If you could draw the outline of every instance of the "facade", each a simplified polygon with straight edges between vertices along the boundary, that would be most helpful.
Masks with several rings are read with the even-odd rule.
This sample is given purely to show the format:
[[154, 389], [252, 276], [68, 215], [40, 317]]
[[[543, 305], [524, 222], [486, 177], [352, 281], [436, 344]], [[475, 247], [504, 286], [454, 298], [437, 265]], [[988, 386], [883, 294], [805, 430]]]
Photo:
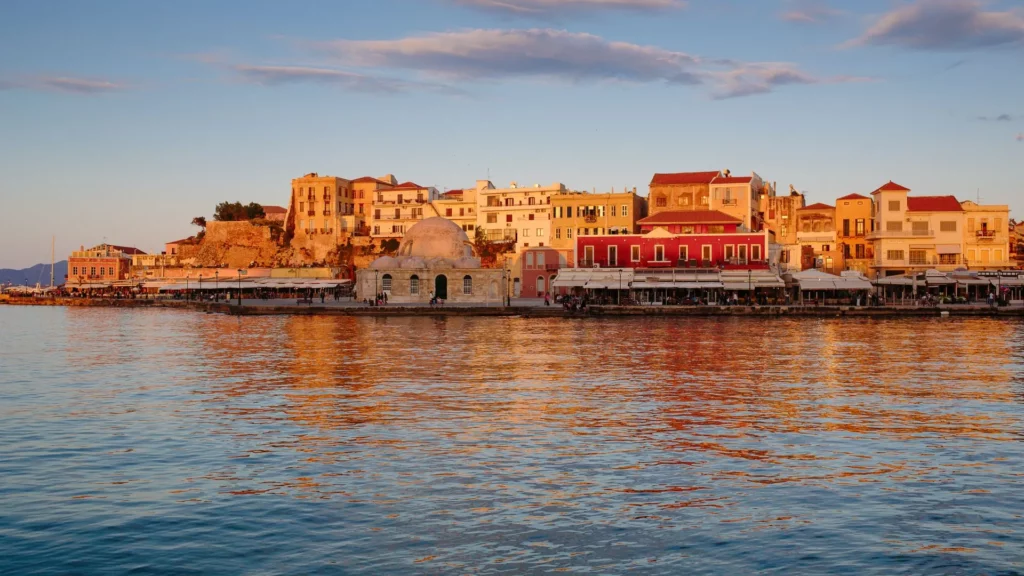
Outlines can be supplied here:
[[773, 233], [781, 271], [800, 271], [801, 259], [800, 246], [797, 239], [798, 223], [798, 211], [806, 206], [805, 196], [797, 191], [791, 186], [791, 193], [785, 196], [776, 196], [774, 188], [766, 188], [759, 197], [759, 211], [764, 223], [764, 228]]
[[735, 177], [726, 174], [715, 178], [710, 185], [709, 208], [729, 215], [740, 220], [741, 224], [746, 230], [759, 231], [763, 228], [763, 220], [759, 208], [759, 197], [767, 184], [754, 172], [751, 176]]
[[477, 198], [475, 189], [466, 189], [464, 190], [452, 190], [444, 193], [431, 203], [432, 216], [439, 216], [453, 221], [463, 229], [471, 239], [475, 236], [477, 223]]
[[126, 247], [106, 244], [102, 244], [86, 250], [82, 245], [79, 250], [73, 252], [68, 259], [68, 280], [66, 285], [71, 288], [81, 288], [98, 287], [127, 279], [129, 274], [133, 256], [146, 254], [134, 247]]
[[1015, 264], [1018, 268], [1024, 267], [1024, 222], [1012, 222], [1010, 228], [1011, 244], [1011, 248], [1014, 254]]
[[263, 206], [265, 216], [265, 219], [271, 222], [279, 223], [283, 225], [285, 223], [287, 216], [287, 209], [280, 206]]
[[648, 203], [648, 213], [652, 216], [665, 211], [682, 211], [705, 210], [710, 209], [710, 186], [713, 180], [721, 175], [717, 170], [706, 172], [672, 173], [657, 173], [653, 176], [649, 186]]
[[376, 239], [402, 238], [411, 227], [426, 217], [430, 217], [433, 213], [430, 203], [439, 199], [440, 196], [436, 188], [421, 186], [412, 182], [406, 182], [389, 187], [380, 187], [374, 191], [371, 204], [372, 215], [369, 222], [370, 236]]
[[[553, 293], [552, 284], [559, 271], [563, 266], [564, 260], [563, 252], [551, 247], [532, 247], [525, 250], [521, 256], [519, 271], [520, 276], [513, 279], [514, 289], [513, 296], [532, 297], [542, 298], [546, 294]], [[518, 281], [518, 290], [514, 290]]]
[[1015, 267], [1011, 254], [1011, 241], [1009, 225], [1009, 207], [1005, 205], [980, 205], [971, 201], [965, 201], [960, 204], [964, 212], [965, 223], [963, 240], [964, 244], [964, 266], [972, 270], [999, 270]]
[[566, 192], [565, 186], [559, 182], [548, 186], [519, 187], [517, 183], [511, 183], [509, 188], [498, 189], [488, 180], [479, 180], [476, 185], [478, 212], [477, 226], [483, 229], [486, 238], [491, 241], [515, 241], [517, 254], [530, 247], [541, 247], [549, 245], [551, 226], [551, 204], [553, 197]]
[[612, 234], [632, 234], [638, 232], [637, 220], [646, 216], [647, 203], [645, 198], [638, 196], [635, 189], [627, 192], [594, 194], [582, 192], [568, 192], [557, 194], [551, 197], [551, 221], [550, 246], [559, 251], [568, 262], [575, 262], [575, 238], [581, 236]]
[[910, 189], [890, 181], [872, 193], [874, 200], [875, 231], [868, 234], [875, 246], [875, 258], [871, 267], [877, 277], [897, 275], [934, 269], [947, 272], [965, 266], [963, 249], [964, 213], [959, 201], [953, 196], [909, 196]]
[[460, 303], [501, 304], [508, 288], [504, 269], [481, 269], [479, 259], [473, 256], [471, 243], [465, 231], [451, 221], [437, 216], [419, 221], [406, 232], [395, 257], [383, 256], [371, 263], [370, 268], [357, 271], [356, 288], [358, 298], [373, 300], [376, 294], [386, 294], [389, 303], [406, 304], [429, 304], [432, 294], [447, 302]]
[[577, 238], [577, 266], [584, 267], [617, 268], [707, 268], [740, 269], [768, 267], [769, 231], [749, 232], [740, 229], [740, 221], [717, 211], [675, 211], [656, 214], [640, 220], [640, 234], [610, 236], [583, 236]]
[[392, 189], [397, 183], [393, 176], [389, 175], [379, 179], [367, 176], [355, 179], [350, 182], [355, 209], [354, 214], [358, 221], [355, 235], [364, 236], [370, 236], [372, 220], [372, 205], [378, 191]]
[[341, 237], [353, 234], [356, 226], [350, 182], [342, 178], [331, 176], [320, 176], [316, 173], [312, 173], [292, 180], [292, 192], [285, 226], [299, 241], [329, 239], [334, 245], [338, 244]]
[[830, 274], [835, 274], [844, 269], [842, 253], [838, 248], [835, 224], [836, 216], [836, 207], [822, 203], [816, 203], [798, 210], [797, 233], [797, 239], [800, 250], [802, 270], [817, 269]]
[[874, 231], [873, 206], [871, 198], [858, 194], [851, 194], [837, 199], [835, 208], [837, 240], [844, 264], [843, 270], [853, 270], [868, 276], [874, 256], [874, 247], [872, 242], [867, 239], [869, 234]]

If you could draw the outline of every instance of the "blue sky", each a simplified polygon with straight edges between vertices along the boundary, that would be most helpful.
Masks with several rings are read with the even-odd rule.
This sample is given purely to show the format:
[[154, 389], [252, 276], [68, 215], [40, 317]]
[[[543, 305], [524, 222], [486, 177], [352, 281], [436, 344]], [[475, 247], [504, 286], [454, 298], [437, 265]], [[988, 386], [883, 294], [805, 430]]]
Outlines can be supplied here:
[[0, 196], [6, 221], [0, 228], [0, 267], [22, 267], [49, 259], [50, 236], [56, 233], [58, 258], [77, 247], [107, 241], [159, 252], [163, 242], [195, 233], [188, 223], [223, 200], [285, 204], [292, 178], [311, 171], [351, 178], [387, 174], [441, 188], [464, 187], [489, 174], [497, 184], [562, 182], [575, 189], [636, 187], [645, 193], [652, 173], [730, 168], [737, 175], [755, 171], [784, 189], [791, 183], [825, 203], [852, 192], [867, 193], [892, 178], [920, 195], [948, 194], [1010, 204], [1015, 216], [1024, 215], [1019, 171], [1024, 155], [1024, 13], [1020, 2], [963, 0], [826, 2], [817, 0], [290, 0], [178, 0], [167, 2], [50, 0], [0, 3]]

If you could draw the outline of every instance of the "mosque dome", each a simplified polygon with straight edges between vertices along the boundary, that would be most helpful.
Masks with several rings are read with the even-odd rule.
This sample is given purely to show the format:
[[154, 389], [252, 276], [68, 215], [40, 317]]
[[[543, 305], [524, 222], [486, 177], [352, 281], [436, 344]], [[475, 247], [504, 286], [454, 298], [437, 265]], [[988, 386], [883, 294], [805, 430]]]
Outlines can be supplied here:
[[395, 258], [388, 256], [381, 256], [373, 261], [370, 265], [370, 269], [376, 269], [380, 270], [385, 269], [397, 269], [399, 266], [399, 262]]
[[450, 220], [439, 217], [432, 217], [423, 220], [414, 225], [406, 232], [398, 250], [398, 256], [403, 257], [419, 257], [427, 261], [437, 258], [441, 258], [453, 261], [473, 256], [469, 237], [461, 227]]
[[481, 267], [481, 262], [479, 258], [469, 257], [464, 257], [454, 262], [454, 267], [458, 269], [473, 269]]
[[399, 260], [399, 266], [404, 269], [422, 269], [426, 268], [426, 264], [423, 258], [416, 256], [409, 257], [401, 257]]

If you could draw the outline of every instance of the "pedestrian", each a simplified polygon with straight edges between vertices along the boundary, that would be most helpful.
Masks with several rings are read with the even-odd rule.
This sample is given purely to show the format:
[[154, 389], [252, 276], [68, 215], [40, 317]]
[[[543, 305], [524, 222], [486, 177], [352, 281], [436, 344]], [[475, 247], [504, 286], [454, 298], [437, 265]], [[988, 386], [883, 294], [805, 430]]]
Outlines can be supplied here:
[[320, 296], [321, 302], [322, 304], [325, 303], [325, 294], [322, 290]]
[[544, 305], [546, 306], [550, 306], [550, 296], [548, 292], [545, 292], [544, 297]]

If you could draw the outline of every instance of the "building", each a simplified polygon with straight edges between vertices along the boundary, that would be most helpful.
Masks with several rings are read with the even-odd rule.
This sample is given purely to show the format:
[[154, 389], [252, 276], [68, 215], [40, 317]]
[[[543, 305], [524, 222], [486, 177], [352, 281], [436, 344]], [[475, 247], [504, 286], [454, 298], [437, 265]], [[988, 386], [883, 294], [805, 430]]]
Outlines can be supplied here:
[[710, 187], [713, 180], [721, 175], [719, 171], [670, 173], [655, 173], [649, 185], [648, 204], [649, 215], [655, 215], [661, 212], [670, 211], [682, 211], [705, 210], [710, 209]]
[[801, 267], [800, 245], [797, 239], [797, 230], [798, 211], [806, 206], [805, 196], [798, 192], [791, 184], [789, 196], [776, 196], [774, 186], [765, 188], [759, 196], [759, 211], [764, 223], [764, 228], [772, 232], [775, 240], [774, 249], [778, 251], [778, 259], [781, 271], [799, 271]]
[[1024, 267], [1024, 222], [1011, 222], [1010, 228], [1011, 242], [1011, 248], [1014, 254], [1015, 263], [1018, 268]]
[[359, 220], [355, 235], [364, 236], [370, 236], [372, 220], [372, 204], [379, 190], [391, 190], [397, 183], [396, 179], [390, 174], [380, 179], [368, 176], [355, 179], [350, 182], [355, 209], [355, 215]]
[[127, 279], [130, 271], [133, 256], [146, 254], [137, 248], [105, 244], [101, 244], [86, 250], [83, 245], [78, 251], [73, 251], [68, 260], [68, 276], [67, 287], [82, 289], [110, 287], [112, 283]]
[[575, 238], [581, 236], [614, 234], [631, 234], [639, 232], [636, 221], [646, 216], [647, 204], [645, 198], [637, 195], [634, 187], [633, 191], [602, 193], [570, 192], [560, 193], [551, 197], [551, 223], [550, 246], [558, 250], [567, 262], [575, 262]]
[[958, 200], [952, 196], [909, 196], [910, 189], [890, 181], [873, 192], [875, 229], [868, 237], [874, 244], [875, 258], [871, 267], [876, 277], [899, 275], [932, 269], [951, 271], [964, 266], [963, 248], [964, 236], [964, 212]]
[[508, 286], [504, 269], [481, 269], [480, 259], [473, 255], [473, 246], [464, 230], [450, 220], [433, 216], [412, 225], [405, 234], [395, 257], [383, 256], [373, 261], [369, 268], [357, 271], [357, 297], [372, 300], [376, 294], [387, 294], [389, 303], [404, 304], [428, 304], [432, 295], [452, 303], [500, 304], [507, 294]]
[[1015, 267], [1011, 253], [1011, 238], [1009, 226], [1009, 207], [1005, 205], [980, 205], [972, 201], [965, 201], [961, 203], [966, 224], [963, 237], [964, 247], [964, 266], [972, 270], [999, 270]]
[[835, 207], [822, 203], [815, 203], [798, 210], [797, 231], [797, 239], [800, 250], [802, 270], [817, 269], [833, 274], [844, 269], [842, 254], [838, 248], [835, 225], [836, 213]]
[[478, 208], [477, 226], [483, 229], [486, 238], [491, 241], [500, 242], [515, 242], [517, 254], [528, 248], [549, 245], [551, 226], [551, 204], [553, 197], [566, 192], [565, 186], [559, 182], [548, 186], [521, 187], [513, 181], [508, 188], [501, 189], [495, 188], [489, 180], [479, 180], [476, 185]]
[[475, 237], [477, 222], [477, 195], [475, 189], [459, 189], [447, 191], [431, 203], [432, 215], [442, 217], [453, 221], [463, 229], [471, 239]]
[[637, 222], [641, 230], [640, 234], [577, 237], [577, 265], [581, 267], [615, 268], [619, 267], [638, 268], [714, 268], [730, 269], [769, 268], [768, 253], [770, 235], [769, 231], [753, 232], [741, 230], [741, 221], [718, 211], [670, 211], [651, 215]]
[[513, 279], [513, 296], [532, 297], [541, 298], [553, 292], [552, 285], [560, 269], [564, 267], [565, 262], [563, 253], [552, 247], [530, 247], [523, 252], [519, 269], [520, 276]]
[[759, 175], [753, 173], [749, 176], [731, 176], [727, 169], [722, 175], [713, 179], [709, 185], [710, 193], [709, 208], [729, 215], [740, 220], [743, 228], [752, 231], [760, 231], [764, 224], [759, 207], [759, 197], [766, 188], [766, 184]]
[[839, 249], [844, 263], [842, 270], [855, 270], [866, 276], [869, 274], [874, 257], [873, 242], [868, 240], [868, 234], [874, 231], [873, 206], [871, 198], [855, 193], [837, 199], [835, 208], [837, 240]]
[[343, 237], [353, 234], [357, 225], [354, 215], [353, 201], [349, 180], [332, 176], [320, 176], [315, 172], [292, 180], [292, 192], [285, 224], [285, 228], [293, 233], [293, 239], [298, 241], [300, 245], [306, 240], [315, 243], [337, 245]]
[[280, 206], [263, 206], [264, 212], [264, 217], [267, 221], [279, 223], [284, 225], [287, 217], [287, 209]]
[[376, 239], [401, 239], [411, 227], [426, 217], [431, 216], [434, 211], [429, 204], [441, 198], [436, 188], [423, 186], [410, 182], [406, 182], [387, 187], [379, 187], [373, 192], [371, 204], [372, 215], [369, 220], [370, 236]]

